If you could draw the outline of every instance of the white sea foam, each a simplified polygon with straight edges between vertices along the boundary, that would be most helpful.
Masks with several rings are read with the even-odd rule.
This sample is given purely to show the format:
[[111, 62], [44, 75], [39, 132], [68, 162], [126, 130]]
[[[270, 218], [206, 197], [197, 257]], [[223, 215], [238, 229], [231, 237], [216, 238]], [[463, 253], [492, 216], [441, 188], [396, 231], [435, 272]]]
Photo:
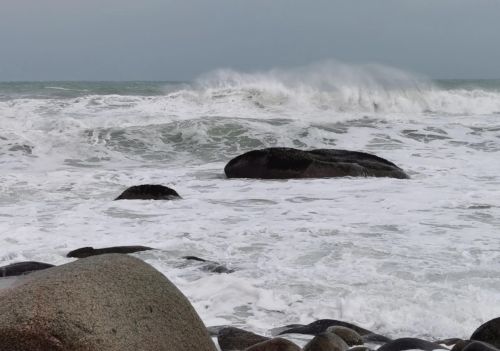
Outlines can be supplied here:
[[[0, 101], [0, 231], [2, 235], [0, 265], [29, 259], [59, 264], [71, 261], [63, 256], [70, 250], [81, 246], [146, 245], [161, 249], [137, 254], [169, 277], [189, 297], [207, 325], [231, 324], [261, 333], [288, 323], [307, 323], [320, 318], [343, 319], [391, 336], [466, 337], [483, 321], [500, 315], [500, 257], [498, 234], [500, 227], [500, 167], [497, 159], [500, 148], [499, 93], [488, 89], [441, 89], [422, 78], [392, 69], [374, 66], [349, 66], [331, 63], [299, 69], [249, 74], [226, 71], [212, 73], [187, 86], [170, 87], [165, 95], [135, 96], [91, 94], [68, 98], [13, 98]], [[228, 159], [248, 150], [277, 145], [304, 148], [342, 148], [372, 152], [396, 163], [413, 175], [411, 180], [377, 179], [333, 179], [270, 181], [224, 179], [222, 170]], [[143, 183], [160, 183], [174, 187], [184, 199], [172, 202], [112, 201], [125, 187]], [[234, 274], [211, 274], [179, 258], [184, 255], [195, 255], [220, 262], [235, 270]]]

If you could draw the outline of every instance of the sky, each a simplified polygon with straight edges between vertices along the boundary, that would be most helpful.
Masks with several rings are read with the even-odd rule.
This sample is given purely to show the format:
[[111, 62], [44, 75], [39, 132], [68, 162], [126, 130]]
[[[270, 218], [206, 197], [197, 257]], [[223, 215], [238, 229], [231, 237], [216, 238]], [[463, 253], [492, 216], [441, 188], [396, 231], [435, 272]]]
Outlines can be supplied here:
[[332, 59], [348, 63], [376, 63], [391, 66], [436, 78], [500, 78], [500, 0], [249, 0], [0, 0], [0, 81], [65, 80], [151, 80], [189, 81], [202, 74], [218, 68], [230, 68], [247, 72], [299, 66]]

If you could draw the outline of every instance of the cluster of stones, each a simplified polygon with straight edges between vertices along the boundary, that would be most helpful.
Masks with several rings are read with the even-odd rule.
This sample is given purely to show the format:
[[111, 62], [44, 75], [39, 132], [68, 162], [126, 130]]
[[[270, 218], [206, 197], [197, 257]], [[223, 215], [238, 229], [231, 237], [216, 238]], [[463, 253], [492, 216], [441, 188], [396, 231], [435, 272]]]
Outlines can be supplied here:
[[[417, 350], [429, 351], [438, 350], [465, 351], [500, 351], [500, 317], [482, 324], [471, 336], [469, 340], [457, 338], [429, 341], [411, 337], [392, 339], [347, 322], [329, 319], [319, 320], [307, 325], [290, 325], [274, 329], [274, 337], [272, 338], [255, 334], [238, 328], [228, 327], [208, 328], [212, 335], [216, 335], [221, 351], [374, 351], [394, 351]], [[289, 340], [281, 337], [285, 334], [305, 334], [314, 336], [307, 342], [303, 348]]]

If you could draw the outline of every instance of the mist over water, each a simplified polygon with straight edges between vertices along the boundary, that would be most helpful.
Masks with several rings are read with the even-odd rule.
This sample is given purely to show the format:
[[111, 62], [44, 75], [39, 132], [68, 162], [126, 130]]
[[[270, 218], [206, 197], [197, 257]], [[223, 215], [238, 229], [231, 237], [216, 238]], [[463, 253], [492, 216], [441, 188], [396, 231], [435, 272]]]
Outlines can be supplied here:
[[[0, 230], [2, 234], [1, 265], [29, 259], [59, 264], [69, 261], [64, 254], [80, 246], [147, 245], [162, 250], [137, 254], [165, 274], [187, 295], [207, 325], [230, 324], [258, 332], [289, 323], [307, 323], [320, 318], [335, 318], [352, 322], [390, 336], [467, 337], [481, 322], [500, 315], [499, 275], [500, 183], [500, 81], [434, 81], [389, 67], [328, 62], [301, 68], [254, 73], [223, 70], [209, 73], [192, 82], [131, 82], [117, 83], [64, 82], [0, 83]], [[249, 150], [273, 146], [350, 149], [374, 153], [399, 165], [413, 177], [408, 180], [369, 178], [315, 179], [273, 181], [224, 179], [223, 167], [231, 158]], [[110, 201], [127, 187], [145, 183], [160, 183], [175, 188], [184, 199], [178, 202]], [[236, 270], [234, 274], [210, 274], [180, 260], [183, 255], [195, 255], [220, 262]]]

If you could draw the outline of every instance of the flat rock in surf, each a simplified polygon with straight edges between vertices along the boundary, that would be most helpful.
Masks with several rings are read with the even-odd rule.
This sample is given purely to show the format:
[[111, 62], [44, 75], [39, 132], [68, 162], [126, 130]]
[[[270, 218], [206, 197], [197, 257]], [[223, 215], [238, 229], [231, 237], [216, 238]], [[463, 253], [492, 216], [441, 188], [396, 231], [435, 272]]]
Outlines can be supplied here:
[[84, 258], [98, 255], [114, 253], [125, 254], [133, 253], [143, 251], [150, 250], [154, 250], [150, 247], [140, 246], [117, 246], [115, 247], [110, 247], [95, 249], [92, 247], [85, 247], [74, 250], [68, 253], [66, 257], [75, 258]]
[[475, 330], [470, 339], [473, 340], [485, 342], [492, 345], [497, 348], [500, 348], [500, 316], [487, 322], [483, 324]]
[[251, 151], [236, 157], [226, 165], [224, 171], [228, 178], [288, 179], [295, 178], [315, 178], [338, 177], [387, 177], [405, 179], [410, 178], [403, 170], [391, 162], [377, 156], [366, 153], [353, 151], [329, 149], [319, 149], [306, 151], [290, 148], [281, 148], [277, 147]]
[[338, 320], [330, 319], [322, 319], [313, 322], [307, 325], [295, 324], [289, 325], [282, 327], [273, 329], [271, 332], [275, 335], [279, 335], [293, 333], [299, 334], [316, 335], [323, 333], [330, 327], [335, 326], [339, 326], [348, 328], [356, 332], [362, 336], [376, 334], [368, 330], [348, 322]]
[[19, 262], [10, 264], [6, 266], [0, 267], [0, 277], [9, 277], [22, 275], [31, 273], [32, 272], [49, 268], [54, 267], [54, 265], [40, 262], [32, 261], [26, 261], [24, 262]]
[[168, 187], [162, 185], [152, 184], [133, 186], [125, 190], [122, 194], [118, 196], [115, 200], [168, 200], [179, 199], [181, 198], [178, 193], [174, 190]]
[[416, 338], [399, 338], [401, 339], [396, 339], [385, 344], [376, 350], [379, 351], [394, 351], [415, 350], [419, 350], [430, 351], [439, 349], [443, 349], [447, 350], [448, 349], [436, 343]]
[[217, 262], [208, 260], [195, 256], [183, 256], [182, 258], [186, 260], [191, 261], [201, 262], [203, 263], [201, 267], [201, 269], [208, 272], [217, 273], [232, 273], [235, 271], [232, 269], [228, 268], [225, 266]]

